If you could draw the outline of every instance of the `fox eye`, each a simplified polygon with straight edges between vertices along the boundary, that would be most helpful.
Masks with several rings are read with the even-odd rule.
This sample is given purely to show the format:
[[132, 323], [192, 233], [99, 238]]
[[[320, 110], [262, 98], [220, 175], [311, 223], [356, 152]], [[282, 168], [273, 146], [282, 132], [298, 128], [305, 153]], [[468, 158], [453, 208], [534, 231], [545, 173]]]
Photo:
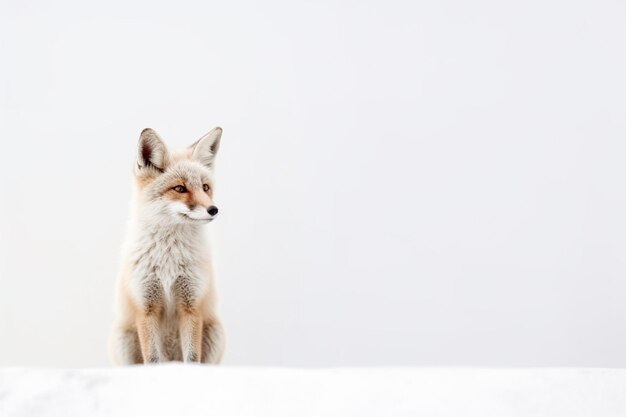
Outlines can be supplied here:
[[176, 185], [178, 186], [173, 187], [173, 190], [177, 191], [179, 193], [183, 193], [187, 192], [187, 190], [185, 186], [181, 185]]
[[208, 184], [203, 184], [203, 190], [206, 192], [208, 192], [210, 187], [209, 186]]

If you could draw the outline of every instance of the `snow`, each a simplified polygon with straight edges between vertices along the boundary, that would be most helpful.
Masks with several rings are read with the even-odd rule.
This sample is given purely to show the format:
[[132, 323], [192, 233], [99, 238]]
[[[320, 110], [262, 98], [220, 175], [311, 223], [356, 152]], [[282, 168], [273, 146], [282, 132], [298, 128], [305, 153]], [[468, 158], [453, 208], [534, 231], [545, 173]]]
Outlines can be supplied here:
[[506, 417], [529, 416], [537, 417], [626, 416], [626, 369], [506, 369], [374, 368], [301, 369], [217, 367], [196, 365], [169, 364], [102, 369], [44, 369], [12, 368], [0, 369], [0, 417], [25, 416], [152, 416], [220, 416], [284, 416], [295, 417], [318, 416], [421, 416]]

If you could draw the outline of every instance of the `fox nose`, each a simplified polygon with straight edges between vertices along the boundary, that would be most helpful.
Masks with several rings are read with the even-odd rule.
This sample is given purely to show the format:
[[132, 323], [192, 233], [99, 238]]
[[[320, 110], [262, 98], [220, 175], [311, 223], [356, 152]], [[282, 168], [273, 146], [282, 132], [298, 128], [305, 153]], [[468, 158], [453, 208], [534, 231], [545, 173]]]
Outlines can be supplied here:
[[207, 210], [208, 214], [212, 216], [215, 216], [218, 212], [218, 208], [215, 206], [210, 206]]

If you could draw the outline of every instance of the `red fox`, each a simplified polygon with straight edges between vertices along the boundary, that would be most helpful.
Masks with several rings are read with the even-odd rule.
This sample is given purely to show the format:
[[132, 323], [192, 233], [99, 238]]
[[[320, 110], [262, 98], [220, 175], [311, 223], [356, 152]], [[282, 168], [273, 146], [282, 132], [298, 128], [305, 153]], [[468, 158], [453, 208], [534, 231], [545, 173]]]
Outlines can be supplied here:
[[124, 245], [121, 271], [117, 280], [115, 321], [110, 339], [110, 348], [113, 362], [120, 365], [169, 361], [199, 362], [216, 364], [221, 361], [224, 348], [224, 332], [216, 313], [216, 293], [209, 249], [203, 238], [202, 226], [212, 221], [219, 212], [213, 201], [214, 159], [219, 147], [222, 130], [218, 126], [189, 147], [172, 153], [153, 129], [144, 129], [140, 136], [134, 174], [134, 195], [127, 237]]

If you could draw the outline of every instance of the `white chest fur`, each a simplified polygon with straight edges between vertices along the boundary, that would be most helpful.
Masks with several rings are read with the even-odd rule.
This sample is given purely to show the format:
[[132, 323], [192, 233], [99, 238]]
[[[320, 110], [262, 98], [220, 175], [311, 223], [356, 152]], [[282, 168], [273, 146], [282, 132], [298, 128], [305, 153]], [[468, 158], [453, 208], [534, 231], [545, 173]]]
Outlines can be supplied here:
[[131, 235], [127, 248], [127, 252], [132, 270], [130, 278], [130, 286], [133, 297], [140, 303], [144, 301], [149, 292], [153, 292], [157, 289], [166, 310], [171, 310], [174, 306], [176, 287], [183, 286], [191, 297], [199, 297], [208, 287], [210, 278], [209, 269], [209, 252], [200, 228], [193, 225], [169, 225], [152, 227], [144, 226]]

